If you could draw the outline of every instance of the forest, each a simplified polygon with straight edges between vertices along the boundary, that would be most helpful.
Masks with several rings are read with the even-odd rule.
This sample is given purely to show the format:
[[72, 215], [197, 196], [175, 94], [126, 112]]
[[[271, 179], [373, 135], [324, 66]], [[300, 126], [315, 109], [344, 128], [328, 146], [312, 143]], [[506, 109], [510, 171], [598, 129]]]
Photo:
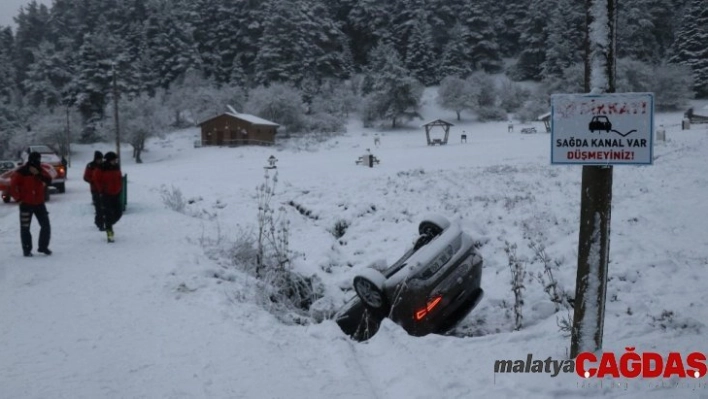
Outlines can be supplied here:
[[[0, 156], [7, 156], [34, 139], [52, 143], [64, 150], [70, 139], [87, 143], [112, 138], [114, 108], [122, 115], [123, 140], [131, 144], [138, 162], [146, 138], [171, 128], [191, 126], [210, 115], [225, 111], [225, 105], [278, 122], [286, 133], [342, 131], [345, 120], [355, 113], [367, 126], [384, 122], [394, 127], [406, 119], [415, 117], [423, 87], [439, 86], [439, 102], [457, 115], [469, 111], [481, 119], [506, 119], [511, 112], [522, 120], [547, 111], [550, 92], [583, 92], [586, 14], [584, 2], [573, 0], [235, 0], [54, 0], [50, 7], [32, 1], [16, 15], [16, 27], [0, 27]], [[617, 91], [654, 91], [658, 109], [681, 110], [692, 97], [708, 98], [708, 8], [703, 0], [618, 0], [617, 43]]]

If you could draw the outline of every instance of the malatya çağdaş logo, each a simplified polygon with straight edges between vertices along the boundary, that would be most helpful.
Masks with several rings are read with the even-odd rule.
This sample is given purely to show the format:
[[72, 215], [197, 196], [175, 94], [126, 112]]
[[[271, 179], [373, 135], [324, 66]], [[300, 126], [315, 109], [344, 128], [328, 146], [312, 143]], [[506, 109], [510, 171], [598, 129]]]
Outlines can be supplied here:
[[529, 353], [525, 359], [513, 360], [495, 360], [494, 373], [544, 373], [554, 377], [562, 373], [575, 373], [582, 378], [602, 378], [609, 377], [618, 378], [622, 377], [627, 378], [669, 378], [673, 377], [684, 378], [704, 378], [708, 372], [705, 353], [699, 352], [694, 352], [684, 355], [679, 352], [670, 352], [665, 356], [656, 352], [648, 352], [636, 353], [634, 347], [626, 347], [624, 353], [619, 356], [612, 352], [604, 352], [600, 355], [590, 352], [580, 353], [575, 359], [555, 360], [550, 357], [543, 360], [533, 358], [533, 355]]

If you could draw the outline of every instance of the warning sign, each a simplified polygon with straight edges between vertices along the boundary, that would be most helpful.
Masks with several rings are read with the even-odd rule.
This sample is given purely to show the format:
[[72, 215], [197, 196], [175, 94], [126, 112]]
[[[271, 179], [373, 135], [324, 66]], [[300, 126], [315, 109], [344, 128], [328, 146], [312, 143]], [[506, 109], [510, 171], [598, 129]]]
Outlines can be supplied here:
[[599, 164], [607, 165], [618, 164], [651, 164], [653, 156], [654, 104], [653, 93], [619, 93], [601, 95], [579, 94], [556, 94], [551, 96], [551, 136], [552, 140], [551, 164], [582, 164], [586, 165]]

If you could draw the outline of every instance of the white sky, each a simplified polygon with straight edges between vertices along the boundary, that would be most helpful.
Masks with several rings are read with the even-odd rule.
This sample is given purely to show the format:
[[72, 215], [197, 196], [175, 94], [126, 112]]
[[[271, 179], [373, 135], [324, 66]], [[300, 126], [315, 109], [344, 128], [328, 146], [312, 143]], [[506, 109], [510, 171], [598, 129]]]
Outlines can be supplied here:
[[[17, 16], [19, 11], [20, 7], [30, 3], [31, 0], [0, 0], [0, 26], [10, 26], [15, 30], [15, 24], [13, 20], [13, 17]], [[45, 4], [49, 7], [53, 1], [49, 0], [36, 0], [38, 4]]]
[[[396, 131], [379, 131], [380, 147], [374, 147], [372, 130], [352, 122], [348, 134], [320, 143], [303, 141], [275, 147], [195, 148], [196, 128], [149, 140], [141, 165], [133, 163], [128, 145], [122, 148], [124, 171], [128, 176], [128, 210], [115, 227], [116, 243], [110, 244], [94, 226], [89, 190], [81, 175], [94, 150], [113, 150], [111, 143], [75, 146], [65, 194], [53, 194], [48, 206], [52, 227], [51, 256], [22, 257], [16, 203], [0, 204], [0, 393], [3, 398], [363, 398], [656, 398], [705, 396], [707, 378], [679, 380], [619, 378], [616, 389], [613, 381], [582, 380], [575, 374], [494, 374], [494, 360], [565, 359], [571, 342], [559, 330], [558, 323], [568, 312], [556, 311], [536, 276], [544, 270], [528, 244], [543, 245], [560, 289], [573, 292], [576, 274], [581, 166], [550, 165], [549, 136], [537, 122], [538, 134], [520, 134], [521, 124], [508, 134], [506, 122], [478, 123], [465, 113], [461, 122], [433, 106], [434, 98], [428, 89], [422, 114], [428, 120], [443, 118], [453, 122], [449, 145], [429, 147], [417, 120]], [[603, 349], [622, 355], [627, 347], [636, 347], [636, 353], [707, 352], [708, 292], [705, 287], [708, 214], [708, 125], [696, 125], [682, 132], [680, 112], [656, 115], [656, 126], [665, 126], [667, 141], [656, 144], [653, 166], [617, 166], [614, 173], [611, 247]], [[413, 338], [388, 320], [368, 343], [350, 342], [332, 320], [301, 326], [281, 324], [256, 301], [261, 293], [248, 275], [224, 257], [244, 231], [255, 232], [257, 209], [256, 187], [262, 182], [269, 155], [278, 158], [278, 181], [272, 205], [283, 208], [291, 232], [289, 248], [303, 255], [294, 257], [294, 268], [305, 275], [318, 275], [325, 287], [325, 298], [317, 303], [319, 309], [339, 309], [354, 275], [376, 260], [395, 261], [413, 242], [421, 216], [440, 212], [478, 240], [484, 261], [482, 302], [460, 326], [466, 337], [432, 336]], [[517, 245], [515, 258], [526, 265], [522, 330], [514, 332], [508, 305], [513, 302], [506, 242]], [[181, 213], [164, 206], [163, 193], [175, 188], [189, 201]], [[382, 162], [373, 168], [355, 166], [355, 159], [369, 148]], [[330, 231], [340, 219], [350, 224], [344, 236], [337, 240]], [[311, 212], [306, 218], [291, 203]], [[460, 142], [461, 131], [467, 131], [467, 145]], [[34, 220], [32, 230], [36, 245], [38, 226]]]

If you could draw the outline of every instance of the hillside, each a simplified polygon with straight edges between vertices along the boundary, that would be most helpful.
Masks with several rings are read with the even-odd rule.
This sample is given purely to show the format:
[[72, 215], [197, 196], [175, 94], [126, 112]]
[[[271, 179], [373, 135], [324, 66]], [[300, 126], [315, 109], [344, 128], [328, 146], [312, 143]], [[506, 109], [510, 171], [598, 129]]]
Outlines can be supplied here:
[[[16, 204], [0, 204], [0, 385], [3, 398], [301, 398], [640, 397], [644, 398], [693, 397], [706, 386], [705, 380], [670, 380], [671, 384], [657, 384], [657, 380], [582, 381], [576, 374], [494, 374], [495, 360], [540, 359], [566, 359], [570, 341], [558, 326], [570, 313], [555, 308], [538, 276], [545, 271], [537, 249], [542, 248], [561, 291], [574, 292], [580, 191], [580, 166], [550, 166], [549, 135], [508, 133], [506, 123], [477, 123], [465, 114], [461, 122], [435, 108], [428, 95], [423, 119], [445, 118], [454, 124], [449, 145], [429, 147], [417, 120], [396, 131], [365, 129], [353, 122], [347, 134], [319, 142], [290, 139], [273, 148], [194, 148], [197, 129], [178, 131], [150, 142], [140, 166], [125, 158], [122, 165], [129, 182], [127, 211], [116, 227], [116, 244], [109, 244], [93, 225], [89, 191], [80, 176], [94, 150], [111, 150], [110, 145], [75, 145], [66, 193], [51, 196], [52, 256], [21, 257]], [[708, 201], [708, 130], [704, 127], [680, 131], [681, 113], [657, 115], [656, 124], [667, 128], [667, 142], [656, 142], [653, 166], [616, 166], [614, 177], [612, 235], [604, 341], [606, 350], [622, 354], [628, 346], [639, 352], [708, 352], [704, 337], [708, 315], [704, 277], [708, 263]], [[412, 243], [421, 214], [432, 212], [446, 215], [474, 237], [485, 260], [482, 303], [452, 335], [413, 338], [388, 320], [370, 341], [359, 344], [348, 339], [331, 320], [290, 325], [269, 307], [253, 278], [232, 256], [240, 253], [237, 244], [257, 228], [258, 186], [263, 184], [266, 159], [273, 154], [277, 159], [277, 181], [272, 202], [288, 222], [295, 271], [321, 280], [323, 297], [314, 308], [335, 311], [350, 294], [347, 290], [355, 273], [376, 260], [394, 261]], [[509, 257], [505, 251], [515, 245], [516, 258], [526, 266], [522, 330], [514, 332]], [[368, 148], [382, 161], [373, 168], [356, 166], [354, 160]], [[331, 231], [341, 221], [347, 230], [339, 239]], [[167, 206], [169, 199], [183, 198], [185, 207]], [[461, 131], [468, 133], [468, 144], [459, 143]], [[381, 147], [374, 147], [373, 134], [381, 136]]]

